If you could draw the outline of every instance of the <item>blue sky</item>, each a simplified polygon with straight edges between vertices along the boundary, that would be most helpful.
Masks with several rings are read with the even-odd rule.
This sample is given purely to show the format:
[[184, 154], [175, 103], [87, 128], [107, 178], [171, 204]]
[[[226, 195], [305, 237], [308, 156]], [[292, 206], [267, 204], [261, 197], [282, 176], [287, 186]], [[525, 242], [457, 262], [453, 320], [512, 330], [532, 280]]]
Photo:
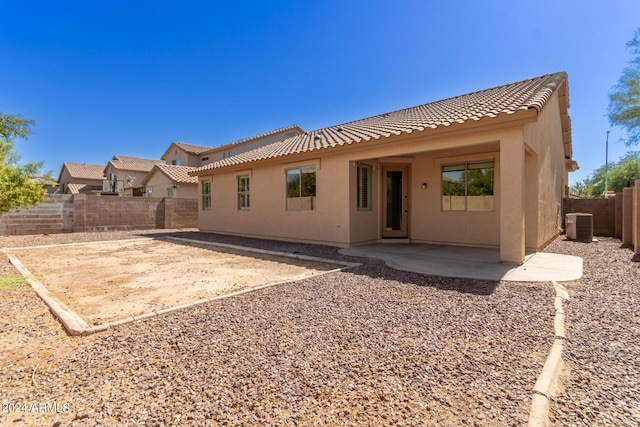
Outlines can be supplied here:
[[580, 170], [572, 175], [572, 183], [604, 164], [606, 131], [610, 129], [609, 159], [614, 161], [631, 149], [619, 141], [626, 136], [620, 128], [611, 128], [606, 117], [608, 94], [631, 58], [625, 46], [640, 25], [640, 0], [542, 0], [533, 2], [416, 0], [230, 1], [70, 1], [0, 0], [3, 17], [0, 27], [0, 112], [36, 120], [35, 134], [15, 146], [25, 161], [43, 161], [56, 178], [64, 161], [104, 164], [115, 154], [158, 159], [173, 140], [212, 147], [293, 124], [312, 130], [558, 71], [569, 73], [573, 147]]

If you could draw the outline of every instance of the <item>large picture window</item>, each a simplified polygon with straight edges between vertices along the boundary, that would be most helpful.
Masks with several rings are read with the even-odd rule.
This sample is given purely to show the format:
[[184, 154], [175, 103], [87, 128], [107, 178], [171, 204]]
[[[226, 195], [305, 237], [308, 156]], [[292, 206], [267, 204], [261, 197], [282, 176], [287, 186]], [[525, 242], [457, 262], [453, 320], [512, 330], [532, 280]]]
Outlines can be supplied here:
[[442, 211], [494, 211], [494, 161], [482, 161], [480, 162], [470, 162], [455, 164], [443, 165], [441, 177], [442, 183]]
[[211, 207], [211, 181], [207, 180], [203, 180], [205, 181], [202, 181], [202, 209], [205, 210], [209, 210]]
[[314, 166], [305, 166], [300, 168], [286, 170], [286, 186], [287, 200], [286, 209], [291, 211], [310, 210], [315, 210], [316, 182], [316, 171]]
[[356, 190], [357, 196], [357, 210], [371, 210], [372, 206], [371, 199], [371, 192], [372, 194], [371, 183], [372, 169], [371, 165], [363, 164], [359, 164], [357, 167], [357, 186]]
[[237, 176], [238, 186], [238, 210], [249, 210], [250, 206], [250, 189], [249, 187], [250, 179], [248, 175]]

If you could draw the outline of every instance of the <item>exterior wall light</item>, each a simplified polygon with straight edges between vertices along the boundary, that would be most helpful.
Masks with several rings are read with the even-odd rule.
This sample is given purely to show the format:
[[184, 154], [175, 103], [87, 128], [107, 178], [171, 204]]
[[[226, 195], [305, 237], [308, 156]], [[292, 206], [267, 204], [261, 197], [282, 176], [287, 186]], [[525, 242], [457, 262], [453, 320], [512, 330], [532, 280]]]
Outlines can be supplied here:
[[428, 183], [424, 182], [422, 184], [422, 189], [425, 190], [426, 190], [428, 185], [426, 184]]

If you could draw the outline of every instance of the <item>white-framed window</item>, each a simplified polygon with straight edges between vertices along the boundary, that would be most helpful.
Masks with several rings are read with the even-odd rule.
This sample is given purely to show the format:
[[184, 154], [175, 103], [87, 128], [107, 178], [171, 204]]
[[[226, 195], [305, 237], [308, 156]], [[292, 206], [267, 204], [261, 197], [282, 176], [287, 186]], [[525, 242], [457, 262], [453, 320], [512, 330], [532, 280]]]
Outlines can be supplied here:
[[238, 195], [238, 210], [250, 210], [250, 179], [249, 175], [241, 175], [237, 177]]
[[478, 161], [443, 165], [441, 170], [442, 192], [442, 211], [494, 211], [495, 207], [494, 194], [494, 186], [495, 182], [494, 169], [494, 160]]
[[357, 166], [356, 181], [357, 179], [356, 186], [357, 210], [367, 211], [372, 209], [372, 203], [371, 199], [372, 191], [371, 185], [372, 181], [372, 166], [367, 164], [358, 164]]
[[286, 210], [292, 211], [311, 210], [315, 210], [316, 184], [316, 171], [315, 166], [306, 166], [298, 168], [286, 170]]
[[202, 183], [201, 191], [202, 203], [202, 210], [207, 210], [211, 209], [211, 181], [209, 180], [203, 180]]
[[179, 166], [180, 164], [180, 159], [175, 159], [173, 160], [172, 161], [172, 165], [174, 165]]

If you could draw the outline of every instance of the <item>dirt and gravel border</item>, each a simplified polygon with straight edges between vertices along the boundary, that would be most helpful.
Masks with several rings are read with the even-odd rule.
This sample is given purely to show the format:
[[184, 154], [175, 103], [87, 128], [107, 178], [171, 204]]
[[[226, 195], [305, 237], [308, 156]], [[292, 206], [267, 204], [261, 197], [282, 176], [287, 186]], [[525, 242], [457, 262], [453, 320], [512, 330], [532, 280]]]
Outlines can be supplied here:
[[[18, 258], [9, 252], [14, 248], [3, 248], [1, 251], [30, 285], [64, 327], [71, 336], [86, 336], [118, 326], [193, 307], [213, 301], [236, 296], [300, 280], [295, 278], [285, 280], [269, 282], [205, 299], [198, 299], [185, 304], [154, 310], [134, 316], [90, 326], [74, 311], [56, 298], [52, 297], [44, 284], [37, 280]], [[205, 242], [198, 240], [169, 236], [159, 239], [161, 240], [195, 244], [235, 250], [251, 254], [251, 253], [338, 265], [341, 267], [329, 270], [319, 271], [312, 276], [334, 273], [349, 268], [360, 266], [362, 264], [304, 255], [248, 247], [215, 242]], [[145, 238], [127, 239], [134, 242]], [[106, 243], [111, 241], [103, 241], [99, 243]]]

